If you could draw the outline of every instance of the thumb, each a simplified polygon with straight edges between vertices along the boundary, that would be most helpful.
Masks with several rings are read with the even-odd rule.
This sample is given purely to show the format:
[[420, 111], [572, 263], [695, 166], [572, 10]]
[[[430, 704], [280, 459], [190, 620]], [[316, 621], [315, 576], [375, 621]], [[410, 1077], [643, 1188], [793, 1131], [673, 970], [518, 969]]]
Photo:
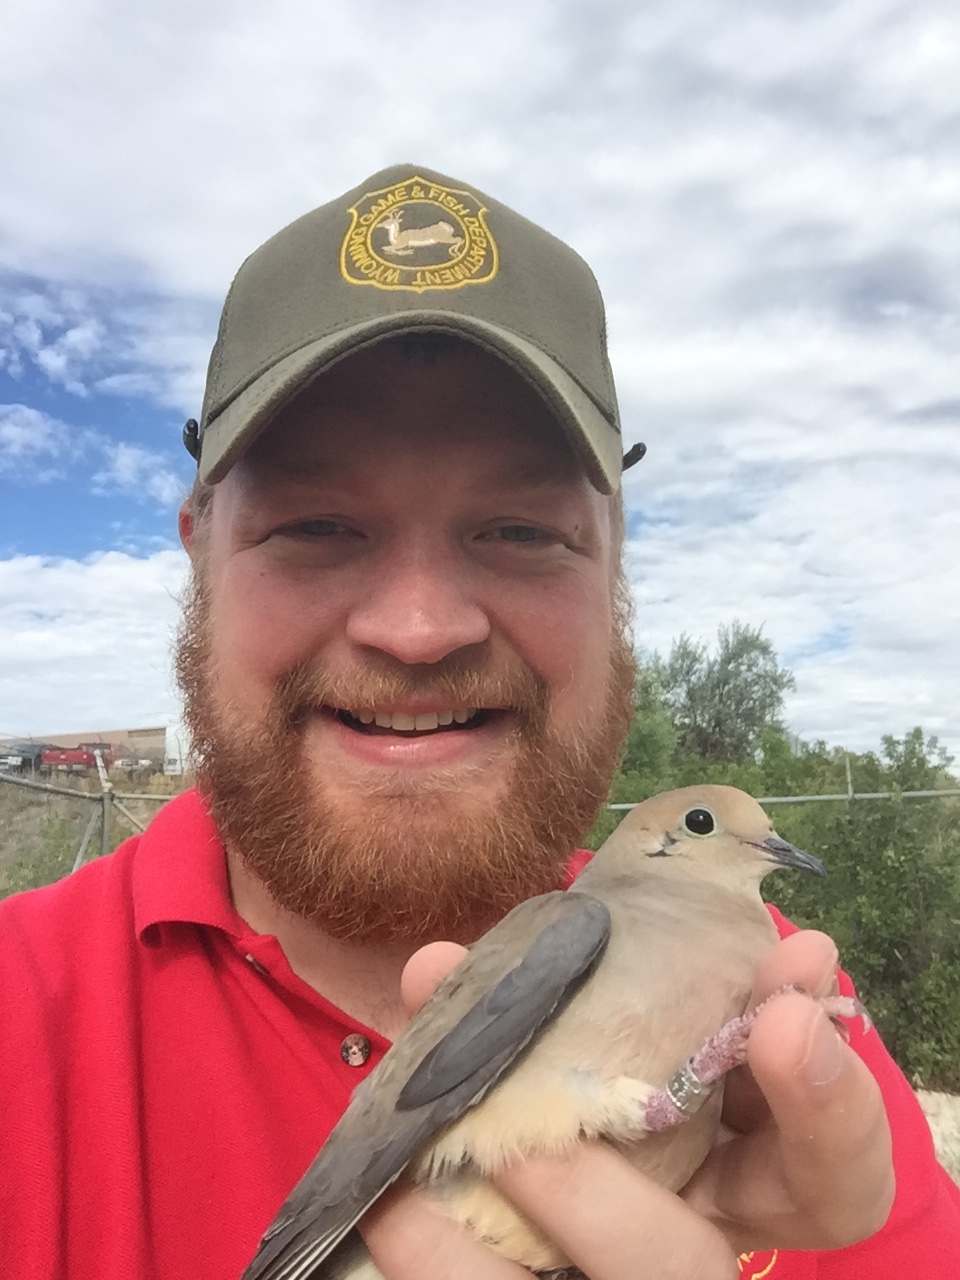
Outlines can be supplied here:
[[412, 1017], [429, 997], [440, 980], [457, 965], [466, 953], [466, 948], [453, 942], [439, 941], [426, 945], [415, 952], [406, 965], [401, 976], [401, 995], [407, 1014]]

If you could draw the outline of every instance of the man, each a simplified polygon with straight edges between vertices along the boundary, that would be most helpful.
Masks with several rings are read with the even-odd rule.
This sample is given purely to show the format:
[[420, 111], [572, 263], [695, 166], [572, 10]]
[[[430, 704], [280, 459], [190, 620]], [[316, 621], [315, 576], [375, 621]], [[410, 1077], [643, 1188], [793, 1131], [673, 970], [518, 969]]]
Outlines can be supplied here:
[[[194, 569], [178, 651], [178, 671], [200, 760], [200, 789], [171, 802], [142, 837], [52, 888], [3, 903], [2, 1255], [18, 1278], [233, 1278], [364, 1076], [463, 944], [521, 899], [569, 880], [570, 859], [603, 801], [629, 717], [633, 668], [619, 564], [621, 442], [599, 295], [589, 269], [571, 250], [494, 200], [441, 175], [403, 167], [387, 170], [282, 231], [244, 263], [228, 297], [208, 377], [202, 423], [184, 431], [200, 472], [179, 524]], [[784, 1280], [947, 1273], [960, 1245], [960, 1203], [940, 1169], [910, 1090], [873, 1034], [846, 1047], [811, 998], [798, 994], [773, 1003], [757, 1021], [748, 1073], [731, 1084], [726, 1117], [735, 1137], [715, 1152], [679, 1198], [647, 1183], [606, 1146], [509, 1169], [501, 1188], [596, 1279], [719, 1280], [740, 1274]], [[361, 1226], [387, 1280], [506, 1280], [527, 1274], [465, 1237], [423, 1198], [398, 1189]], [[822, 934], [792, 934], [775, 949], [758, 980], [757, 997], [790, 981], [824, 995], [836, 982], [836, 950]]]

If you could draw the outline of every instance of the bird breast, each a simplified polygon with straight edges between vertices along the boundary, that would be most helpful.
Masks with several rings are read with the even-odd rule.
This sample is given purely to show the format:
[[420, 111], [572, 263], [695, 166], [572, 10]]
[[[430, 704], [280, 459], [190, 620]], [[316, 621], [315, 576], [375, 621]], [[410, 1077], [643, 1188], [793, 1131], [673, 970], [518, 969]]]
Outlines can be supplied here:
[[[602, 964], [496, 1088], [441, 1135], [418, 1165], [419, 1178], [427, 1180], [470, 1166], [486, 1176], [525, 1153], [562, 1154], [584, 1136], [649, 1143], [640, 1126], [643, 1104], [653, 1089], [663, 1087], [680, 1065], [729, 1019], [744, 1012], [759, 961], [777, 937], [770, 917], [757, 898], [756, 907], [739, 897], [726, 904], [713, 888], [702, 903], [690, 904], [689, 891], [674, 896], [659, 886], [656, 900], [611, 897], [612, 934]], [[649, 1157], [671, 1140], [669, 1134], [652, 1144]], [[698, 925], [690, 929], [691, 913]]]

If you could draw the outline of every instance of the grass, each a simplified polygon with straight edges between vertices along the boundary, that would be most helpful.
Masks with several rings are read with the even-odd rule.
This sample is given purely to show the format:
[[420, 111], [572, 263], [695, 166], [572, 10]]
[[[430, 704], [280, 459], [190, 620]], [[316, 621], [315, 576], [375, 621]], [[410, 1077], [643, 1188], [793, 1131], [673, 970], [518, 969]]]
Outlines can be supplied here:
[[[83, 798], [82, 793], [99, 795], [100, 789], [97, 779], [86, 777], [73, 780], [53, 779], [56, 784], [77, 788], [77, 798], [22, 788], [0, 781], [0, 898], [59, 879], [72, 869], [91, 812], [97, 812], [98, 806]], [[183, 788], [182, 780], [158, 776], [142, 781], [119, 778], [114, 785], [115, 794], [141, 822], [147, 823], [160, 808], [155, 802], [126, 800], [125, 793], [135, 791], [159, 795], [170, 795]], [[115, 807], [111, 815], [110, 846], [114, 847], [134, 832], [132, 827]], [[91, 834], [85, 857], [89, 860], [100, 853], [100, 833], [98, 824]]]

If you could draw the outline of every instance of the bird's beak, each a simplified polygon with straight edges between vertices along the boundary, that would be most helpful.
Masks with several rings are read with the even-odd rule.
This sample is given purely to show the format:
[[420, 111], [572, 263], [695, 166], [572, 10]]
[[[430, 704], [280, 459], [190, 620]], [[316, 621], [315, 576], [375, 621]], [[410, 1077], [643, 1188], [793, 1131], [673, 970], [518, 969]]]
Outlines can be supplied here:
[[777, 865], [801, 870], [819, 876], [827, 876], [827, 871], [823, 864], [814, 856], [802, 851], [778, 836], [771, 835], [755, 846], [766, 851], [770, 856], [770, 860]]

